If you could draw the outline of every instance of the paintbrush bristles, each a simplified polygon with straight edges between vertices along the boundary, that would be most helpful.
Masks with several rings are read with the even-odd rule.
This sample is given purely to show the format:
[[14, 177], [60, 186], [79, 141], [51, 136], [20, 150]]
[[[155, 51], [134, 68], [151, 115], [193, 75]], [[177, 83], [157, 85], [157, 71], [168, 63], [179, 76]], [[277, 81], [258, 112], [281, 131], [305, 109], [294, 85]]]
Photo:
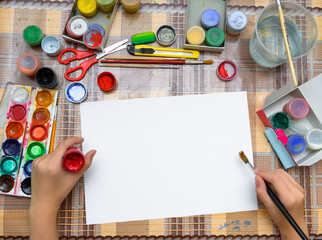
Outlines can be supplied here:
[[243, 151], [240, 151], [239, 154], [240, 158], [242, 159], [245, 164], [247, 164], [249, 162], [247, 157], [246, 156]]
[[206, 64], [213, 64], [215, 62], [212, 60], [204, 60], [203, 63]]

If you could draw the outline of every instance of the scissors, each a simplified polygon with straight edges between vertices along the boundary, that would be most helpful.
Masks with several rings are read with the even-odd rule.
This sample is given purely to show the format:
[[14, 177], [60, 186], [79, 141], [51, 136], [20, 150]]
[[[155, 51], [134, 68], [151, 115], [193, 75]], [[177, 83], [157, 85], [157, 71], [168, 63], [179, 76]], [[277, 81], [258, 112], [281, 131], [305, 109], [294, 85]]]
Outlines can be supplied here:
[[[93, 64], [98, 63], [98, 59], [99, 59], [109, 54], [126, 48], [128, 46], [124, 44], [128, 43], [128, 39], [125, 39], [110, 46], [103, 49], [103, 51], [99, 53], [94, 57], [83, 62], [79, 65], [76, 67], [67, 69], [67, 70], [64, 75], [65, 78], [70, 81], [78, 81], [84, 78], [84, 77], [86, 73]], [[71, 48], [65, 48], [58, 56], [58, 61], [62, 64], [68, 64], [73, 61], [83, 59], [92, 56], [94, 56], [94, 50], [84, 51], [78, 50]], [[72, 78], [68, 76], [69, 74], [74, 72], [78, 70], [82, 71], [81, 75], [77, 78]], [[62, 60], [62, 55], [67, 52], [71, 52], [75, 54], [73, 57]]]

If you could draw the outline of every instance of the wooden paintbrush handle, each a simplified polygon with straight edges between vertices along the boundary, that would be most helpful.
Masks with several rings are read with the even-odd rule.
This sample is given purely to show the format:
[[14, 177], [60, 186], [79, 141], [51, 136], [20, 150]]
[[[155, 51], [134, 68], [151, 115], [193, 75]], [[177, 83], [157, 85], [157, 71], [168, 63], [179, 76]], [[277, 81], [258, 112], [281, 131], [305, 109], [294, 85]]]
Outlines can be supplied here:
[[128, 64], [126, 63], [141, 64], [176, 64], [181, 65], [185, 64], [185, 61], [183, 60], [102, 60], [99, 62], [104, 63], [123, 63]]

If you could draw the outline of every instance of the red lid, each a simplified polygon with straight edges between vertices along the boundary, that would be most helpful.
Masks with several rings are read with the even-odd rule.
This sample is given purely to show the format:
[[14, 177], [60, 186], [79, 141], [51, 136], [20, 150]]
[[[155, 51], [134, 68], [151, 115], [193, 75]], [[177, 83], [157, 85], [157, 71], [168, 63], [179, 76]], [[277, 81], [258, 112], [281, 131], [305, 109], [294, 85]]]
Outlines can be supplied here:
[[217, 69], [217, 73], [221, 79], [225, 81], [229, 81], [235, 78], [237, 74], [237, 67], [236, 63], [230, 60], [224, 60], [219, 64]]
[[100, 89], [104, 91], [109, 91], [113, 90], [116, 84], [116, 80], [114, 75], [112, 73], [108, 72], [103, 72], [98, 76], [97, 81], [97, 83]]
[[63, 157], [63, 167], [68, 171], [72, 172], [76, 172], [80, 171], [83, 167], [85, 163], [85, 158], [83, 154], [79, 149], [75, 147], [70, 147], [72, 148], [68, 148]]

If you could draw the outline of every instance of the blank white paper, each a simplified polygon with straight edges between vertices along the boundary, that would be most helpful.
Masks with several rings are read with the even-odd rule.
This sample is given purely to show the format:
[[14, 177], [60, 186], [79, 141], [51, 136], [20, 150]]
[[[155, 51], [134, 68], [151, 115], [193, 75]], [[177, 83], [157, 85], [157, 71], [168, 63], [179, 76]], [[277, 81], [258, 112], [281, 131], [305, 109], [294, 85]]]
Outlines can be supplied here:
[[238, 152], [243, 150], [252, 163], [253, 159], [247, 99], [247, 92], [236, 92], [186, 96], [90, 102], [82, 103], [80, 107], [81, 111], [81, 119], [82, 135], [85, 139], [83, 146], [84, 153], [95, 148], [97, 153], [90, 168], [85, 174], [85, 192], [86, 218], [87, 224], [96, 224], [151, 219], [256, 210], [258, 210], [254, 176], [243, 162], [238, 158]]

